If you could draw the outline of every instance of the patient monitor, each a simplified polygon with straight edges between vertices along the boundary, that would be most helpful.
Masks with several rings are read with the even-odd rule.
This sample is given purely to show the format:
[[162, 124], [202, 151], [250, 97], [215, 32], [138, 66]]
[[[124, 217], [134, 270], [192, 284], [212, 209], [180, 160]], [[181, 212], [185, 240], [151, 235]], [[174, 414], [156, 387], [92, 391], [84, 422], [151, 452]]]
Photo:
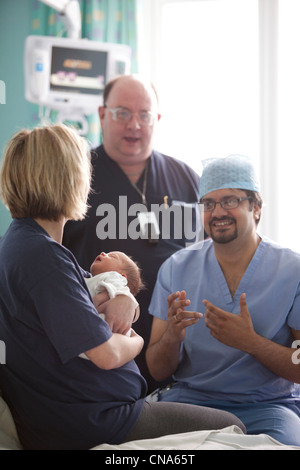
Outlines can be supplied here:
[[48, 106], [52, 109], [75, 109], [82, 110], [86, 115], [94, 112], [101, 103], [104, 86], [109, 79], [120, 74], [129, 73], [131, 50], [127, 45], [104, 43], [82, 39], [76, 40], [72, 39], [47, 36], [30, 36], [26, 38], [25, 49], [25, 96], [28, 101]]
[[75, 120], [96, 112], [98, 108], [103, 102], [103, 90], [107, 81], [117, 75], [128, 74], [130, 70], [131, 50], [128, 45], [105, 43], [83, 39], [66, 38], [47, 36], [34, 36], [27, 37], [25, 44], [25, 97], [29, 101], [59, 112], [58, 121], [66, 119]]

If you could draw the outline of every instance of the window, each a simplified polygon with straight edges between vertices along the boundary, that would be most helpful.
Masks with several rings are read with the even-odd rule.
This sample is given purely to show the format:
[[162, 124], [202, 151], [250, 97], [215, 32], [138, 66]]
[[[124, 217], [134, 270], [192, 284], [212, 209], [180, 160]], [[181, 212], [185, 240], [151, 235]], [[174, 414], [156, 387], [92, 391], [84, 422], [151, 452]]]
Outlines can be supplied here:
[[298, 205], [300, 178], [300, 31], [299, 27], [300, 19], [300, 0], [279, 0], [279, 55], [278, 100], [278, 203], [278, 241], [300, 252], [300, 224], [299, 219], [300, 209]]
[[201, 159], [213, 157], [220, 157], [235, 153], [245, 154], [253, 158], [257, 166], [262, 182], [262, 193], [265, 203], [260, 232], [300, 252], [300, 237], [297, 233], [295, 210], [288, 215], [285, 200], [294, 201], [297, 175], [300, 169], [300, 140], [298, 111], [300, 99], [299, 83], [300, 73], [299, 58], [300, 38], [300, 0], [188, 0], [141, 0], [144, 6], [143, 45], [141, 72], [149, 75], [158, 88], [162, 115], [156, 139], [156, 149], [187, 162], [197, 171], [201, 171]]
[[[242, 153], [258, 157], [258, 104], [257, 21], [257, 2], [252, 1], [229, 0], [225, 2], [215, 1], [199, 1], [166, 3], [162, 11], [162, 30], [160, 76], [157, 84], [161, 98], [162, 119], [159, 136], [161, 149], [179, 158], [188, 158], [191, 165], [197, 170], [201, 169], [200, 162], [204, 158], [225, 156], [231, 153]], [[232, 13], [234, 9], [238, 10], [239, 21]]]

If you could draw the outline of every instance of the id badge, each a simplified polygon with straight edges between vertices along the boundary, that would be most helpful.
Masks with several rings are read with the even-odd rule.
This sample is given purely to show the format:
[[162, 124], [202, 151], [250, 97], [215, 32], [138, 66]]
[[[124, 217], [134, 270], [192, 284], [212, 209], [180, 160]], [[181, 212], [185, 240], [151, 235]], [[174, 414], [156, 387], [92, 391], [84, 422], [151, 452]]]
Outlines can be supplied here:
[[156, 214], [152, 211], [148, 212], [141, 212], [138, 214], [138, 218], [140, 226], [141, 238], [147, 240], [151, 243], [157, 243], [159, 239], [160, 229], [159, 231], [159, 226], [157, 221]]

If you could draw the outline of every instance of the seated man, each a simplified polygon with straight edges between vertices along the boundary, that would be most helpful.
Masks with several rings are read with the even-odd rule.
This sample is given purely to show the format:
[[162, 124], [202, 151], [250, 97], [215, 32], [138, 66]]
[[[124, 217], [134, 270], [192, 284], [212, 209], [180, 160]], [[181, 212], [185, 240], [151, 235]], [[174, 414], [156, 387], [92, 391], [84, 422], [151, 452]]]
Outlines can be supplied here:
[[[170, 257], [161, 267], [149, 310], [154, 317], [150, 342], [147, 351], [147, 360], [150, 372], [159, 381], [172, 374], [175, 382], [167, 389], [158, 391], [158, 401], [173, 401], [205, 405], [231, 411], [243, 421], [249, 434], [267, 433], [285, 444], [300, 445], [300, 362], [295, 360], [294, 340], [300, 340], [300, 255], [286, 248], [281, 247], [256, 233], [261, 214], [262, 200], [259, 194], [259, 185], [250, 159], [236, 155], [225, 158], [206, 161], [200, 183], [200, 194], [204, 219], [204, 228], [209, 237], [203, 244], [184, 249]], [[188, 305], [191, 311], [185, 311]]]

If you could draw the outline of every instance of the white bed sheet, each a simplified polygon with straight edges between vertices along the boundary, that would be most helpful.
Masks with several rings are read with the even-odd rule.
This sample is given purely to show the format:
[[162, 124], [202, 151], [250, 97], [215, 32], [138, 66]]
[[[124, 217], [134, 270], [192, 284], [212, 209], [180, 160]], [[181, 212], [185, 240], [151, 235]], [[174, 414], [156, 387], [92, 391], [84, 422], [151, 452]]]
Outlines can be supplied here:
[[190, 450], [188, 451], [211, 450], [300, 450], [300, 447], [292, 446], [287, 446], [280, 443], [267, 435], [263, 434], [253, 436], [244, 434], [237, 426], [231, 426], [220, 430], [192, 432], [165, 436], [155, 439], [133, 441], [119, 445], [113, 445], [103, 444], [95, 447], [92, 450], [120, 451], [123, 450], [139, 451], [144, 450], [158, 451], [160, 450], [177, 451]]

